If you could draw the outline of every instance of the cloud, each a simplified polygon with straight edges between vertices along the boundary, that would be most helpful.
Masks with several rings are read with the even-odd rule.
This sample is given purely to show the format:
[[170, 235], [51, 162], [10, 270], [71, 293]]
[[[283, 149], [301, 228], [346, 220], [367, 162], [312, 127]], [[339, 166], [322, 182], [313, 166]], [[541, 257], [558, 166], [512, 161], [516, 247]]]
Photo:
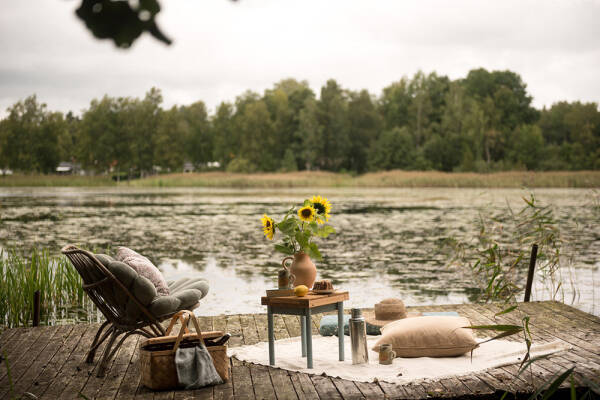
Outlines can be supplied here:
[[166, 46], [147, 35], [142, 36], [129, 51], [117, 50], [111, 42], [95, 40], [73, 13], [79, 1], [38, 0], [34, 2], [6, 2], [0, 15], [0, 115], [16, 101], [34, 93], [53, 110], [81, 112], [92, 99], [104, 95], [141, 97], [152, 85], [162, 89], [166, 107], [202, 100], [213, 110], [220, 101], [230, 101], [247, 89], [261, 92], [282, 78], [307, 79], [316, 93], [328, 78], [335, 78], [346, 88], [357, 90], [365, 88], [378, 96], [382, 88], [405, 75], [411, 76], [420, 69], [460, 79], [472, 68], [509, 69], [520, 74], [528, 85], [536, 106], [548, 105], [559, 100], [599, 101], [600, 83], [596, 70], [600, 62], [600, 1], [514, 1], [492, 2], [470, 1], [303, 1], [217, 0], [209, 2], [163, 0], [159, 23], [164, 32], [176, 42], [171, 46]]

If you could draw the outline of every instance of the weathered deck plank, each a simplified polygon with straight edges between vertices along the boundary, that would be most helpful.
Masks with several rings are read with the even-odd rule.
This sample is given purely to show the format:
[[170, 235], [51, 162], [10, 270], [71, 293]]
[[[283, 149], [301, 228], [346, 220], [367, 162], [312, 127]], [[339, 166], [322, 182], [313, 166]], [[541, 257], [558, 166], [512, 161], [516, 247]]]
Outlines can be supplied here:
[[91, 329], [94, 329], [89, 325], [76, 325], [66, 339], [62, 342], [62, 346], [58, 349], [50, 361], [45, 366], [39, 375], [35, 380], [31, 382], [27, 391], [38, 397], [42, 397], [48, 387], [50, 387], [55, 384], [56, 378], [69, 359], [70, 359], [77, 350], [79, 344], [83, 336]]
[[[192, 399], [274, 399], [278, 400], [420, 398], [434, 397], [493, 398], [505, 391], [516, 393], [530, 392], [556, 374], [575, 366], [574, 381], [581, 386], [586, 380], [597, 380], [600, 375], [600, 319], [559, 303], [549, 302], [520, 304], [520, 309], [531, 315], [530, 326], [533, 342], [542, 343], [560, 339], [570, 344], [572, 349], [534, 363], [528, 371], [518, 376], [519, 365], [511, 365], [465, 376], [442, 379], [435, 381], [425, 380], [405, 385], [396, 385], [384, 382], [364, 383], [317, 375], [311, 375], [251, 364], [232, 359], [231, 380], [223, 385], [191, 391], [152, 392], [140, 385], [139, 370], [139, 338], [129, 338], [116, 355], [105, 378], [95, 378], [97, 363], [90, 365], [83, 362], [98, 325], [82, 325], [50, 327], [7, 329], [0, 334], [0, 347], [7, 354], [15, 397], [29, 391], [39, 398], [77, 398], [80, 393], [91, 399]], [[267, 341], [266, 315], [228, 315], [199, 318], [202, 329], [231, 332], [230, 347]], [[519, 324], [522, 317], [516, 313], [495, 315], [504, 308], [502, 304], [475, 305], [455, 305], [413, 307], [415, 311], [456, 311], [470, 319], [473, 324], [506, 323]], [[299, 317], [277, 315], [275, 319], [275, 337], [279, 339], [298, 336], [300, 332]], [[6, 366], [0, 368], [0, 398], [8, 396]], [[311, 328], [317, 335], [320, 315], [315, 315]], [[485, 332], [475, 332], [478, 337], [486, 336]], [[561, 386], [566, 389], [571, 384], [566, 382]], [[98, 350], [97, 359], [101, 356], [102, 348]], [[508, 340], [521, 340], [516, 336]]]
[[84, 361], [86, 354], [92, 343], [99, 326], [98, 324], [93, 324], [85, 333], [67, 361], [62, 367], [60, 372], [44, 394], [44, 398], [77, 398], [83, 387], [86, 382], [97, 365], [97, 363], [89, 364]]
[[[21, 374], [16, 373], [16, 371], [12, 372], [13, 389], [15, 393], [21, 393], [25, 391], [34, 379], [38, 376], [40, 371], [54, 355], [60, 346], [62, 340], [69, 335], [73, 328], [72, 324], [71, 326], [62, 326], [54, 329], [52, 334], [47, 335], [46, 346], [40, 346], [41, 350], [31, 362], [23, 366], [24, 369]], [[1, 385], [0, 394], [0, 398], [6, 398], [9, 389], [8, 385]], [[35, 352], [31, 352], [32, 356]]]
[[290, 372], [290, 378], [292, 382], [296, 392], [300, 400], [312, 400], [319, 399], [319, 396], [309, 376], [305, 374], [296, 372]]
[[272, 384], [276, 391], [276, 395], [278, 400], [293, 400], [299, 398], [294, 388], [293, 383], [289, 374], [288, 371], [276, 368], [267, 368], [271, 378]]
[[[24, 349], [29, 349], [46, 330], [47, 327], [41, 327], [37, 329], [27, 329], [24, 333], [13, 336], [9, 342], [5, 346], [5, 351], [4, 351], [6, 359], [10, 360], [12, 366], [17, 366], [20, 360], [25, 354]], [[0, 364], [0, 382], [7, 380], [7, 369], [5, 363]]]

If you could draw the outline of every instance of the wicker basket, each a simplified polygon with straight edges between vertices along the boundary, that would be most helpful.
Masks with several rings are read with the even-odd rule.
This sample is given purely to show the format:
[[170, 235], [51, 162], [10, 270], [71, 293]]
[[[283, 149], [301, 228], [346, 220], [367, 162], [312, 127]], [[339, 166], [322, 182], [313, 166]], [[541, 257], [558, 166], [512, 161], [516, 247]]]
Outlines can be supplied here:
[[[175, 363], [175, 353], [178, 348], [192, 347], [198, 345], [202, 340], [221, 337], [224, 333], [220, 331], [201, 332], [198, 322], [192, 312], [182, 311], [173, 316], [164, 336], [143, 341], [140, 346], [140, 367], [142, 384], [153, 390], [163, 390], [179, 388]], [[226, 345], [214, 345], [205, 341], [206, 346], [213, 360], [217, 372], [225, 382], [229, 380], [229, 362]], [[181, 321], [182, 326], [178, 336], [169, 336], [177, 320]], [[191, 334], [187, 328], [190, 319], [195, 326], [196, 332]]]

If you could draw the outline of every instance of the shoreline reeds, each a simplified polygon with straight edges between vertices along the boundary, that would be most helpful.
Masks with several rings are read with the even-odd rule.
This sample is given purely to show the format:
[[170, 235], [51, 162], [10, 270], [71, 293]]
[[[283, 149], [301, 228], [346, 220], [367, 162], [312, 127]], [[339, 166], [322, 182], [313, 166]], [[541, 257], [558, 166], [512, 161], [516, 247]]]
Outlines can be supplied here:
[[[28, 257], [23, 255], [16, 250], [0, 250], [0, 327], [30, 326], [33, 318], [33, 299], [35, 291], [40, 290], [41, 324], [51, 325], [62, 319], [89, 320], [90, 316], [95, 314], [94, 308], [82, 288], [81, 278], [65, 256], [52, 256], [48, 250], [32, 250]], [[74, 313], [81, 313], [80, 318], [73, 318]]]
[[176, 173], [150, 176], [142, 179], [116, 182], [106, 175], [98, 176], [19, 175], [0, 176], [0, 187], [211, 187], [234, 188], [284, 188], [307, 187], [375, 187], [398, 188], [430, 187], [451, 188], [596, 188], [600, 187], [600, 171], [513, 171], [488, 173], [424, 171], [409, 171], [396, 170], [369, 173], [358, 175], [320, 171], [306, 171], [283, 173], [255, 173], [249, 174], [220, 172]]

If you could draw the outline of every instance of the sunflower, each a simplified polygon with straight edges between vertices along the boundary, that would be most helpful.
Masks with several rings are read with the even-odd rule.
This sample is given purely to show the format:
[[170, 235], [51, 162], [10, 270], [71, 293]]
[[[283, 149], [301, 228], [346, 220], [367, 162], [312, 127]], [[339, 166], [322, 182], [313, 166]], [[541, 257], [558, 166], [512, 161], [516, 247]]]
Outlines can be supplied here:
[[313, 196], [311, 200], [310, 200], [317, 214], [316, 217], [316, 221], [321, 224], [329, 220], [329, 213], [331, 209], [331, 205], [327, 198], [323, 198], [320, 196]]
[[307, 222], [312, 222], [314, 219], [316, 213], [315, 209], [311, 206], [304, 206], [298, 210], [298, 215], [301, 220]]
[[264, 215], [261, 219], [262, 222], [264, 235], [270, 240], [272, 240], [275, 230], [274, 223], [273, 219], [264, 214]]

